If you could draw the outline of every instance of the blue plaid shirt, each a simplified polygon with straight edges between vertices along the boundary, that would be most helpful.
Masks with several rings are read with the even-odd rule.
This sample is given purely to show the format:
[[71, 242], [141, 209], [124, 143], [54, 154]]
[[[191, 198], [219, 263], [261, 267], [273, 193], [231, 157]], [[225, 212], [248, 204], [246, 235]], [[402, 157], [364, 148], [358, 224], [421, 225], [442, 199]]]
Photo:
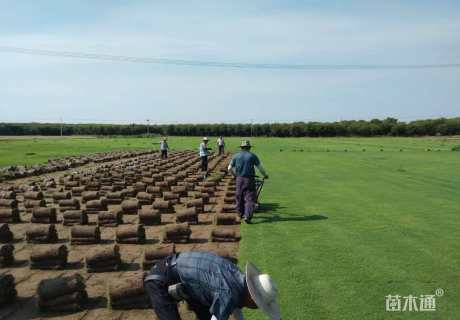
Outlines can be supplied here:
[[204, 252], [182, 252], [176, 260], [177, 266], [177, 271], [182, 283], [185, 287], [187, 293], [190, 299], [210, 308], [210, 313], [220, 320], [227, 320], [234, 310], [242, 308], [245, 292], [245, 276], [236, 265], [229, 261], [212, 253]]

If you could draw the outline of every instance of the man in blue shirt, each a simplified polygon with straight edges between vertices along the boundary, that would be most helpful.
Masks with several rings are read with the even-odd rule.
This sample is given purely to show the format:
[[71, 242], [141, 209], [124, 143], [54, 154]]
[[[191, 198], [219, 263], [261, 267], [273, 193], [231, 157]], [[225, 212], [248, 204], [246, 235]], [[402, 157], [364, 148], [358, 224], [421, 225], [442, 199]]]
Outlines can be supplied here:
[[250, 223], [255, 209], [256, 201], [255, 167], [257, 167], [266, 180], [268, 176], [260, 161], [256, 155], [250, 152], [251, 146], [250, 141], [247, 140], [242, 142], [241, 147], [241, 152], [235, 155], [232, 159], [228, 167], [228, 171], [232, 172], [236, 177], [236, 207], [238, 212], [246, 223]]
[[281, 320], [280, 311], [277, 302], [277, 287], [269, 275], [260, 273], [255, 266], [250, 263], [246, 264], [246, 271], [244, 275], [236, 265], [226, 259], [209, 252], [190, 251], [172, 255], [154, 266], [144, 281], [144, 287], [150, 299], [153, 308], [159, 320], [181, 320], [176, 302], [185, 300], [200, 320], [227, 320], [232, 313], [239, 320], [243, 320], [241, 308], [246, 307], [254, 309], [260, 308], [271, 320]]

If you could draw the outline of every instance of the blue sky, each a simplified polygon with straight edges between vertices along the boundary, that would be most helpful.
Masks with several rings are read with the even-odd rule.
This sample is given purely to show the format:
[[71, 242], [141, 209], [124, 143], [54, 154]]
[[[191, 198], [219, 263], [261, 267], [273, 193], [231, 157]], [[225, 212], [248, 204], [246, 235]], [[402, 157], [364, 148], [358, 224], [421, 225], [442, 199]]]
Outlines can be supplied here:
[[[0, 45], [28, 48], [144, 57], [233, 62], [296, 64], [403, 64], [460, 63], [460, 3], [455, 1], [257, 1], [0, 1]], [[405, 121], [421, 118], [460, 116], [460, 69], [388, 70], [275, 70], [239, 69], [143, 64], [24, 55], [0, 51], [0, 121], [58, 121], [62, 117], [65, 122], [143, 123], [149, 118], [154, 123], [197, 122], [229, 122], [326, 121], [395, 117]]]

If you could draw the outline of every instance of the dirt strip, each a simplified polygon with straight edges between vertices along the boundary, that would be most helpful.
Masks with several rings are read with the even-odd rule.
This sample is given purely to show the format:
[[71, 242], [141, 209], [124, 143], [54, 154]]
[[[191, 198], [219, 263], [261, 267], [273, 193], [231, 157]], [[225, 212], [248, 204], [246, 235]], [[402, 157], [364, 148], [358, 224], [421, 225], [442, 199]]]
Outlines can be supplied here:
[[[80, 319], [156, 319], [151, 309], [117, 310], [112, 310], [108, 307], [107, 294], [107, 283], [111, 280], [136, 272], [142, 271], [141, 259], [143, 251], [146, 247], [159, 244], [161, 240], [161, 232], [165, 225], [174, 223], [175, 217], [174, 213], [161, 214], [162, 225], [156, 226], [144, 226], [147, 240], [145, 244], [119, 244], [123, 263], [120, 272], [87, 273], [84, 263], [85, 256], [90, 249], [101, 245], [70, 245], [70, 227], [62, 225], [62, 213], [58, 212], [58, 222], [56, 226], [59, 236], [59, 243], [67, 245], [69, 250], [68, 265], [64, 270], [42, 270], [30, 269], [29, 264], [30, 253], [36, 248], [47, 244], [31, 244], [26, 242], [25, 237], [26, 230], [30, 227], [31, 213], [26, 211], [22, 206], [24, 202], [22, 195], [18, 195], [20, 206], [22, 223], [9, 223], [10, 228], [14, 235], [15, 258], [16, 262], [12, 267], [0, 268], [0, 274], [11, 274], [15, 277], [18, 297], [16, 302], [0, 309], [0, 320], [45, 319], [75, 320]], [[86, 309], [80, 312], [69, 314], [41, 314], [37, 306], [36, 290], [39, 282], [44, 279], [69, 275], [76, 272], [80, 273], [86, 281], [87, 290], [89, 299]], [[205, 205], [204, 213], [199, 214], [199, 224], [191, 225], [192, 233], [190, 242], [176, 245], [177, 252], [181, 252], [193, 250], [201, 250], [212, 251], [225, 250], [233, 256], [237, 257], [239, 242], [230, 242], [218, 243], [209, 241], [211, 230], [216, 227], [212, 224], [212, 218], [217, 212], [223, 202], [225, 191], [221, 182], [221, 187], [217, 187], [215, 193], [210, 200], [210, 204]], [[115, 166], [128, 160], [118, 160], [112, 162], [100, 164], [94, 164], [62, 172], [47, 174], [46, 179], [53, 178], [57, 181], [61, 177], [76, 171], [87, 174], [95, 173], [101, 167]], [[116, 227], [101, 227], [102, 244], [114, 244], [116, 236]], [[8, 186], [28, 184], [42, 180], [43, 176], [39, 176], [12, 181], [0, 185], [3, 189]], [[229, 155], [222, 157], [214, 157], [210, 162], [210, 167], [229, 163]], [[138, 224], [138, 215], [130, 215], [124, 214], [123, 219], [124, 224]], [[182, 304], [181, 313], [184, 319], [195, 319]], [[180, 202], [174, 206], [176, 211], [182, 208], [190, 198], [180, 198]], [[89, 214], [89, 225], [97, 225], [97, 214]], [[57, 207], [49, 193], [46, 197], [47, 207]], [[155, 163], [159, 160], [149, 155], [144, 163]], [[120, 205], [108, 205], [109, 210], [120, 210]], [[227, 227], [239, 232], [239, 224]], [[81, 201], [82, 197], [72, 197]]]

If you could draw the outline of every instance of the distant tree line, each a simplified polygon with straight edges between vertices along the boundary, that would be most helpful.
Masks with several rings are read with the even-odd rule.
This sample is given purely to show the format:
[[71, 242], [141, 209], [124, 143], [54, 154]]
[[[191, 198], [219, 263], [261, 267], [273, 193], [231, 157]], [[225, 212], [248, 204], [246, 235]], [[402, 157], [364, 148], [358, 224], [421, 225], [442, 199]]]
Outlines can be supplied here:
[[375, 119], [369, 121], [359, 120], [331, 122], [311, 122], [244, 124], [185, 124], [151, 125], [132, 124], [128, 125], [100, 124], [72, 124], [46, 123], [0, 123], [0, 135], [44, 135], [55, 136], [61, 134], [61, 128], [63, 135], [127, 135], [125, 136], [144, 135], [148, 132], [155, 135], [184, 136], [201, 136], [205, 135], [214, 136], [261, 136], [284, 137], [322, 137], [355, 136], [369, 137], [376, 136], [409, 136], [460, 135], [460, 118], [445, 118], [411, 121], [413, 122], [401, 122], [394, 118], [387, 118], [383, 120]]

